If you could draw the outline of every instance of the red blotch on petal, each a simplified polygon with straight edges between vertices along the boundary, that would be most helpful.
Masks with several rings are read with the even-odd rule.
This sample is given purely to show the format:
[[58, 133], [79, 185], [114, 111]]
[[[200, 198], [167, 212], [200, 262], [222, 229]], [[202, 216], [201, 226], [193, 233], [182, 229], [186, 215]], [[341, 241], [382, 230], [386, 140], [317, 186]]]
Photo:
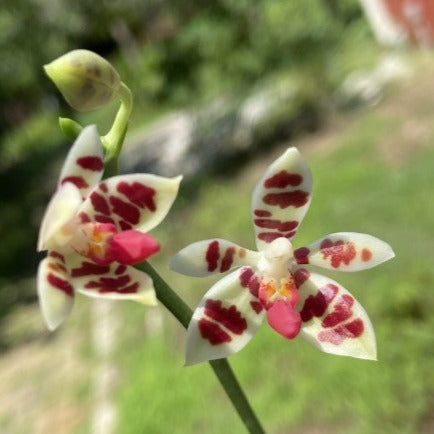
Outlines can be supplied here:
[[250, 304], [253, 310], [258, 314], [262, 311], [263, 308], [260, 302], [258, 301], [250, 301]]
[[282, 222], [281, 220], [273, 219], [255, 219], [254, 222], [256, 226], [267, 229], [274, 229], [278, 230], [282, 232], [290, 231], [294, 229], [298, 226], [298, 222], [294, 220], [295, 221], [286, 221]]
[[301, 321], [300, 314], [288, 303], [282, 300], [278, 300], [272, 304], [272, 305], [267, 311], [267, 319], [270, 326], [280, 334], [288, 339], [294, 339], [298, 334], [301, 327]]
[[356, 250], [353, 242], [345, 242], [342, 240], [338, 240], [334, 242], [329, 239], [325, 239], [321, 243], [320, 248], [324, 259], [331, 258], [331, 265], [335, 268], [339, 268], [342, 263], [349, 265], [351, 261], [355, 260], [356, 254]]
[[354, 303], [354, 298], [347, 294], [343, 294], [339, 299], [334, 307], [334, 310], [324, 318], [322, 322], [322, 326], [326, 328], [335, 326], [344, 321], [348, 319], [352, 316], [352, 307]]
[[122, 220], [118, 222], [120, 223], [119, 224], [122, 230], [124, 231], [132, 229], [132, 225], [128, 223], [123, 220]]
[[220, 272], [224, 272], [230, 269], [231, 266], [233, 262], [233, 258], [235, 253], [235, 248], [233, 247], [229, 247], [231, 248], [227, 248], [224, 256], [222, 260], [220, 268]]
[[145, 260], [156, 253], [160, 250], [160, 245], [156, 239], [149, 235], [133, 230], [127, 230], [113, 235], [110, 241], [110, 258], [122, 264], [129, 265], [133, 265], [141, 262]]
[[127, 268], [125, 265], [119, 265], [115, 270], [115, 274], [118, 275], [119, 275], [125, 272]]
[[219, 241], [215, 240], [210, 243], [209, 243], [206, 254], [206, 261], [208, 265], [208, 271], [212, 272], [212, 271], [216, 270], [218, 265], [218, 261], [220, 257], [219, 246]]
[[89, 215], [84, 212], [80, 212], [78, 215], [78, 216], [80, 219], [81, 223], [89, 223], [91, 221]]
[[268, 243], [270, 243], [276, 239], [285, 236], [285, 234], [278, 232], [262, 232], [257, 235], [259, 239]]
[[323, 342], [328, 342], [335, 345], [340, 345], [345, 339], [352, 338], [356, 338], [361, 336], [364, 330], [364, 325], [362, 319], [356, 319], [348, 323], [337, 327], [331, 330], [321, 331], [318, 335], [318, 339]]
[[48, 255], [49, 256], [53, 258], [58, 259], [63, 262], [65, 261], [64, 256], [59, 253], [55, 251], [50, 251]]
[[74, 290], [70, 283], [68, 281], [61, 278], [51, 273], [50, 272], [47, 276], [47, 280], [50, 285], [55, 288], [63, 292], [67, 295], [71, 297], [75, 296], [74, 295]]
[[106, 199], [102, 196], [96, 192], [94, 192], [90, 195], [90, 199], [93, 206], [96, 212], [99, 212], [105, 215], [110, 215], [110, 208], [108, 203]]
[[110, 196], [110, 202], [113, 207], [113, 212], [128, 222], [132, 224], [139, 224], [140, 215], [139, 210], [134, 206], [114, 196]]
[[198, 326], [201, 336], [209, 341], [211, 345], [218, 345], [224, 343], [230, 342], [232, 340], [229, 334], [224, 331], [219, 325], [212, 322], [203, 318], [198, 321]]
[[100, 171], [104, 168], [104, 164], [101, 158], [97, 156], [84, 156], [86, 157], [81, 157], [76, 160], [77, 164], [84, 169], [94, 171]]
[[297, 288], [299, 288], [304, 284], [306, 280], [308, 280], [310, 276], [310, 272], [308, 270], [304, 269], [297, 269], [293, 275], [294, 281]]
[[296, 186], [300, 185], [303, 179], [301, 175], [297, 174], [292, 174], [286, 171], [287, 170], [283, 170], [264, 181], [264, 186], [267, 188], [285, 188], [290, 185], [292, 186]]
[[247, 288], [253, 296], [258, 297], [258, 293], [260, 285], [260, 283], [258, 277], [256, 276], [251, 268], [243, 268], [240, 273], [239, 277], [241, 286]]
[[314, 317], [321, 317], [325, 312], [327, 308], [331, 302], [335, 297], [339, 290], [337, 286], [333, 284], [326, 284], [324, 287], [320, 288], [316, 295], [309, 295], [305, 301], [302, 309], [300, 312], [301, 318], [304, 323], [310, 320]]
[[78, 268], [73, 268], [71, 271], [71, 276], [74, 277], [80, 277], [92, 275], [100, 275], [105, 274], [109, 272], [110, 268], [109, 266], [104, 266], [89, 262], [82, 262], [81, 266]]
[[255, 211], [254, 209], [254, 214], [258, 217], [271, 217], [272, 215], [272, 213], [270, 211], [257, 209]]
[[298, 190], [288, 192], [280, 193], [269, 193], [263, 197], [263, 202], [268, 205], [274, 206], [278, 206], [282, 209], [292, 206], [298, 208], [304, 206], [308, 201], [309, 193], [304, 191]]
[[80, 189], [89, 187], [89, 186], [83, 177], [79, 176], [66, 176], [68, 177], [63, 178], [61, 182], [62, 185], [68, 182], [72, 183], [73, 184], [78, 188]]
[[111, 217], [104, 215], [95, 215], [94, 218], [96, 222], [103, 224], [115, 224], [115, 222]]
[[228, 308], [223, 308], [221, 300], [216, 300], [208, 299], [205, 303], [205, 315], [220, 323], [225, 327], [232, 332], [236, 334], [241, 334], [245, 331], [247, 327], [247, 323], [245, 319], [241, 316], [241, 313], [237, 309], [235, 305], [233, 305]]
[[294, 256], [298, 264], [309, 264], [309, 258], [308, 256], [310, 252], [310, 249], [306, 247], [302, 247], [297, 249], [294, 251]]
[[361, 255], [362, 261], [367, 262], [371, 260], [372, 258], [372, 253], [370, 249], [364, 248], [361, 253]]
[[99, 184], [99, 186], [100, 190], [104, 192], [105, 193], [109, 192], [108, 191], [108, 188], [106, 184], [103, 182]]
[[122, 181], [117, 186], [117, 191], [123, 194], [133, 203], [141, 208], [146, 207], [153, 212], [157, 209], [156, 208], [154, 197], [156, 193], [156, 190], [152, 188], [137, 182], [133, 182], [132, 184]]

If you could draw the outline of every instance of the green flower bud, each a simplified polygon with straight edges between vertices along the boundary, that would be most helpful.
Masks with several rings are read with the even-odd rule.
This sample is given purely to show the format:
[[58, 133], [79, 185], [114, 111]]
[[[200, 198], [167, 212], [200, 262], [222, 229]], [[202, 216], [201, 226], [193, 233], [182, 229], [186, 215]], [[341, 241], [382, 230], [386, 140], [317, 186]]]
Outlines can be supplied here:
[[66, 100], [73, 108], [79, 111], [87, 111], [97, 109], [111, 102], [118, 94], [121, 81], [119, 75], [109, 62], [97, 54], [87, 50], [80, 49], [71, 51], [55, 60], [49, 64], [44, 66], [46, 73], [55, 84]]

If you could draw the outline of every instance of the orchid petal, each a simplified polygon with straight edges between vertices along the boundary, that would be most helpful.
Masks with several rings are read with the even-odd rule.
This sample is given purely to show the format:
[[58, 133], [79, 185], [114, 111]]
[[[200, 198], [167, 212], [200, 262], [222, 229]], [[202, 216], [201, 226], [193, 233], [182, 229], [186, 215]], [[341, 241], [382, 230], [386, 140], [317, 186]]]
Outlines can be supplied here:
[[70, 282], [69, 276], [65, 264], [64, 257], [57, 252], [51, 251], [46, 258], [41, 261], [39, 265], [37, 277], [37, 288], [40, 306], [44, 320], [50, 330], [56, 329], [66, 318], [69, 315], [73, 305], [74, 295], [74, 290]]
[[46, 250], [55, 246], [60, 246], [64, 245], [68, 242], [70, 237], [65, 231], [59, 230], [74, 217], [82, 201], [81, 194], [78, 188], [73, 183], [66, 183], [60, 187], [52, 198], [47, 208], [41, 224], [38, 241], [37, 251]]
[[241, 247], [229, 241], [221, 239], [210, 239], [193, 243], [181, 250], [171, 259], [169, 267], [176, 272], [186, 275], [197, 277], [204, 277], [218, 273], [222, 273], [239, 266], [244, 265], [256, 265], [259, 258], [259, 253]]
[[103, 153], [103, 147], [96, 126], [92, 125], [83, 129], [71, 148], [68, 154], [62, 169], [59, 180], [59, 187], [67, 183], [72, 183], [79, 189], [83, 198], [86, 198], [89, 193], [98, 183], [101, 179], [104, 170]]
[[176, 197], [182, 177], [168, 178], [147, 174], [129, 174], [108, 178], [99, 184], [90, 194], [77, 213], [83, 222], [113, 223], [120, 230], [136, 229], [146, 233], [159, 224], [167, 214]]
[[357, 271], [371, 268], [384, 262], [394, 257], [394, 253], [390, 245], [373, 236], [359, 233], [343, 232], [328, 235], [316, 241], [308, 246], [297, 249], [294, 253], [297, 263], [302, 264], [310, 264], [333, 270], [346, 271]]
[[269, 166], [257, 184], [253, 193], [251, 211], [256, 234], [256, 243], [259, 250], [263, 250], [267, 244], [279, 237], [284, 237], [291, 239], [295, 234], [302, 220], [310, 205], [312, 185], [312, 176], [306, 163], [296, 148], [291, 147], [280, 157]]
[[98, 265], [77, 254], [66, 257], [67, 264], [70, 274], [70, 279], [76, 291], [88, 296], [98, 298], [112, 299], [133, 300], [148, 305], [156, 305], [156, 297], [152, 280], [147, 274], [132, 267], [120, 264], [114, 263], [110, 265]]
[[367, 314], [362, 307], [348, 291], [335, 281], [319, 274], [311, 273], [303, 269], [299, 269], [294, 274], [295, 280], [298, 285], [300, 299], [297, 305], [297, 309], [300, 313], [302, 324], [300, 335], [308, 342], [322, 351], [328, 353], [365, 359], [376, 360], [376, 344], [374, 330]]
[[209, 360], [222, 358], [239, 351], [247, 344], [257, 331], [264, 317], [264, 311], [257, 297], [259, 281], [251, 267], [244, 267], [222, 278], [207, 292], [194, 313], [187, 332], [186, 355], [186, 366]]

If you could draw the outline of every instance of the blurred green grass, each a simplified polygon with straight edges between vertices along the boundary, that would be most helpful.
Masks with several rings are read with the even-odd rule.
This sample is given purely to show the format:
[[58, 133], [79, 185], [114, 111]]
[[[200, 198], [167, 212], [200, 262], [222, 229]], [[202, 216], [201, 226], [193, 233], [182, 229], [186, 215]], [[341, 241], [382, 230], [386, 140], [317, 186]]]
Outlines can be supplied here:
[[[324, 272], [343, 284], [362, 304], [368, 312], [376, 330], [379, 358], [377, 363], [328, 355], [317, 351], [300, 339], [285, 341], [265, 325], [245, 349], [229, 359], [267, 431], [273, 433], [303, 432], [336, 433], [407, 433], [428, 432], [434, 425], [429, 415], [433, 405], [434, 380], [432, 373], [434, 354], [432, 342], [434, 299], [432, 293], [434, 270], [432, 266], [434, 202], [430, 200], [434, 193], [434, 149], [411, 151], [398, 164], [388, 164], [378, 145], [398, 130], [403, 118], [381, 115], [378, 111], [363, 114], [339, 140], [339, 144], [330, 152], [309, 152], [308, 160], [314, 176], [314, 200], [295, 241], [297, 247], [328, 233], [339, 231], [365, 232], [389, 241], [396, 253], [396, 259], [373, 270], [351, 274]], [[184, 331], [165, 313], [163, 333], [146, 334], [142, 319], [148, 314], [139, 306], [121, 306], [124, 332], [118, 358], [122, 371], [122, 381], [116, 395], [120, 413], [120, 433], [183, 433], [243, 433], [244, 429], [207, 364], [183, 368]], [[166, 270], [165, 259], [179, 248], [193, 241], [214, 237], [226, 238], [248, 247], [254, 247], [253, 231], [249, 215], [250, 193], [261, 172], [275, 156], [264, 155], [246, 172], [208, 183], [198, 188], [196, 199], [180, 205], [182, 209], [168, 217], [158, 235], [167, 247], [155, 264], [172, 285], [193, 307], [215, 279], [196, 279], [180, 276]]]

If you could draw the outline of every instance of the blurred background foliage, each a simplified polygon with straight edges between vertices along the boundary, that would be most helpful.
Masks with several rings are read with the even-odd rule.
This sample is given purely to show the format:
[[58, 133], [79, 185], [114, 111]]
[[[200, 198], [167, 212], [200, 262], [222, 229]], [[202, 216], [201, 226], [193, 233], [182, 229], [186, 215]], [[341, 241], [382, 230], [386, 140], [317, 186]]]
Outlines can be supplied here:
[[[196, 109], [206, 118], [208, 112], [201, 110], [223, 97], [239, 102], [272, 84], [289, 79], [299, 88], [295, 104], [279, 107], [279, 119], [284, 118], [283, 126], [270, 122], [260, 133], [259, 145], [247, 166], [245, 158], [219, 161], [220, 169], [202, 174], [185, 186], [176, 206], [157, 236], [167, 246], [155, 265], [164, 271], [166, 258], [197, 238], [221, 237], [254, 247], [248, 212], [249, 194], [259, 175], [276, 154], [270, 154], [272, 146], [287, 143], [296, 129], [302, 152], [309, 156], [316, 181], [315, 199], [298, 243], [311, 241], [328, 232], [350, 230], [372, 233], [392, 243], [399, 259], [383, 268], [357, 277], [337, 277], [365, 305], [378, 332], [381, 364], [373, 364], [323, 355], [298, 342], [287, 344], [264, 329], [246, 350], [232, 360], [265, 425], [274, 433], [401, 433], [432, 432], [432, 344], [433, 272], [429, 261], [434, 243], [432, 232], [433, 207], [427, 199], [433, 195], [434, 178], [431, 170], [434, 108], [429, 96], [434, 90], [429, 72], [434, 70], [433, 64], [418, 64], [427, 75], [413, 79], [407, 88], [391, 91], [390, 101], [376, 109], [345, 112], [337, 97], [343, 81], [354, 71], [375, 67], [385, 52], [375, 43], [357, 0], [194, 0], [104, 0], [96, 2], [59, 0], [2, 0], [0, 7], [0, 234], [0, 346], [4, 350], [0, 370], [5, 372], [0, 389], [10, 396], [0, 401], [0, 432], [29, 432], [29, 420], [35, 433], [49, 432], [55, 424], [61, 433], [88, 432], [92, 399], [90, 374], [96, 363], [91, 349], [89, 302], [77, 300], [77, 310], [59, 334], [46, 335], [36, 304], [34, 277], [40, 256], [34, 253], [39, 222], [55, 183], [61, 163], [70, 145], [62, 136], [57, 125], [57, 116], [69, 116], [83, 123], [97, 122], [102, 133], [111, 123], [117, 104], [95, 113], [79, 114], [72, 112], [43, 73], [42, 65], [75, 48], [91, 49], [110, 59], [134, 93], [135, 105], [131, 126], [138, 130], [174, 111]], [[163, 331], [152, 334], [152, 314], [129, 302], [118, 309], [122, 324], [116, 363], [124, 369], [116, 397], [122, 433], [244, 432], [206, 365], [181, 370], [183, 331], [163, 312]], [[167, 277], [193, 306], [211, 282], [193, 281], [165, 272]], [[226, 135], [226, 123], [220, 130], [205, 119], [199, 130], [212, 145]], [[306, 107], [313, 120], [301, 136], [297, 127]], [[58, 379], [50, 375], [61, 366]]]

